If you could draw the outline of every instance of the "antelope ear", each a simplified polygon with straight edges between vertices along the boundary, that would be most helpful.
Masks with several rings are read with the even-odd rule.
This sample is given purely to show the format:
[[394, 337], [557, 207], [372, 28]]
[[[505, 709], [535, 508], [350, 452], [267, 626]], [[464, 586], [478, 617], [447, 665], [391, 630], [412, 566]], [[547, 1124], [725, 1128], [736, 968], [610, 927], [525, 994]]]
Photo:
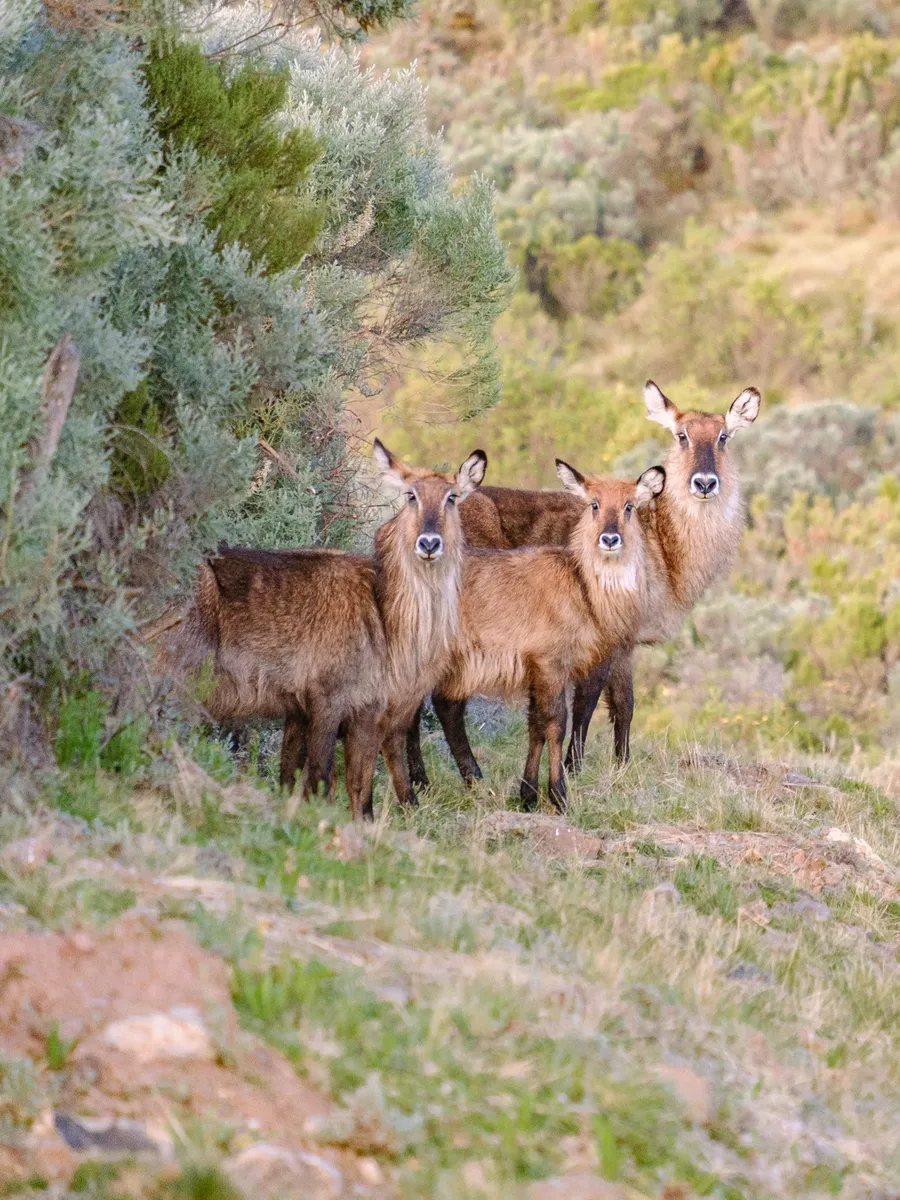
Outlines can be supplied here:
[[379, 471], [384, 475], [387, 480], [399, 488], [405, 487], [410, 477], [410, 472], [405, 463], [390, 452], [379, 439], [375, 437], [373, 445], [373, 459]]
[[565, 490], [586, 500], [588, 495], [585, 484], [585, 477], [578, 471], [562, 460], [556, 458], [556, 472]]
[[674, 404], [667, 398], [652, 380], [648, 380], [645, 384], [643, 394], [649, 420], [656, 422], [668, 429], [675, 435], [677, 422], [680, 415]]
[[653, 499], [661, 494], [665, 487], [666, 479], [666, 472], [662, 466], [657, 465], [646, 470], [636, 481], [635, 500], [637, 507], [643, 507], [650, 503]]
[[460, 498], [467, 496], [483, 482], [487, 466], [487, 456], [483, 450], [477, 449], [462, 463], [457, 474], [457, 491]]
[[726, 429], [729, 435], [752, 423], [758, 415], [761, 402], [761, 394], [754, 386], [744, 390], [732, 403], [725, 417]]

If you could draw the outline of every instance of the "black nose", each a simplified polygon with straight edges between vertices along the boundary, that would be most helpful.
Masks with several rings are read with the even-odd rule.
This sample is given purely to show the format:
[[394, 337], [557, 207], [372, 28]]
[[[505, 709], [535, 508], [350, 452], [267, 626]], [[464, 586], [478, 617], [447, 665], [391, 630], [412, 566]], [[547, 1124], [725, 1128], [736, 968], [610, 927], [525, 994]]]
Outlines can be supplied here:
[[620, 548], [622, 544], [622, 537], [617, 533], [603, 533], [600, 537], [600, 544], [606, 549], [611, 550]]
[[443, 542], [441, 537], [437, 535], [422, 535], [417, 538], [416, 547], [417, 551], [421, 556], [430, 558], [439, 554], [443, 548]]
[[716, 494], [719, 489], [719, 480], [717, 475], [712, 473], [709, 474], [697, 473], [692, 476], [691, 483], [691, 489], [696, 495], [703, 496], [708, 496]]

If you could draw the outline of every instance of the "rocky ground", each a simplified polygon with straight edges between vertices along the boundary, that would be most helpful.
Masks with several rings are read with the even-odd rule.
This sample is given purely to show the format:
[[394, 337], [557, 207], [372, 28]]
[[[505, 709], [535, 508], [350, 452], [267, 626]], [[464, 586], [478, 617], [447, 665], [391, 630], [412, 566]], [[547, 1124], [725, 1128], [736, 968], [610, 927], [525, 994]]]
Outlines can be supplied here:
[[518, 1195], [531, 1198], [894, 1196], [900, 1187], [900, 1160], [895, 1152], [900, 877], [895, 800], [827, 759], [788, 763], [644, 744], [625, 773], [611, 766], [602, 730], [565, 817], [517, 812], [511, 799], [521, 724], [491, 720], [480, 737], [487, 779], [475, 792], [463, 795], [433, 733], [428, 748], [436, 783], [415, 815], [387, 811], [368, 829], [350, 826], [343, 806], [304, 806], [289, 823], [260, 778], [209, 774], [175, 747], [167, 781], [134, 793], [106, 777], [60, 779], [36, 802], [9, 797], [0, 825], [0, 1194], [121, 1197], [448, 1197]]

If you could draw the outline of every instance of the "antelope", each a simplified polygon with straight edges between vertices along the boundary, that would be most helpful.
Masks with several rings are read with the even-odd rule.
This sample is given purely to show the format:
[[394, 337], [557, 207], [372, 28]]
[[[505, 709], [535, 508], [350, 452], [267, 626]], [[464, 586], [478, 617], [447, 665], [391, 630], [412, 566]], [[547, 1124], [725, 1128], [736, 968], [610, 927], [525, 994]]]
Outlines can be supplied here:
[[[667, 478], [665, 490], [655, 504], [641, 510], [640, 517], [650, 555], [647, 610], [638, 639], [639, 644], [656, 644], [675, 635], [684, 616], [713, 581], [726, 573], [738, 547], [744, 523], [737, 468], [726, 448], [731, 436], [757, 419], [761, 398], [757, 388], [744, 389], [724, 415], [678, 410], [652, 380], [643, 389], [648, 418], [668, 428], [675, 441], [664, 462]], [[565, 546], [580, 515], [579, 500], [568, 493], [482, 487], [470, 497], [462, 513], [467, 546], [502, 548], [543, 542]], [[616, 759], [624, 763], [630, 755], [630, 727], [633, 710], [633, 677], [631, 652], [617, 651], [575, 686], [572, 709], [572, 731], [565, 762], [567, 771], [579, 771], [589, 724], [604, 687], [613, 727]], [[482, 776], [465, 734], [465, 703], [434, 695], [435, 710], [464, 779], [470, 783]], [[417, 712], [409, 732], [407, 746], [410, 775], [418, 786], [429, 785], [420, 743], [420, 716]]]
[[[537, 802], [539, 769], [544, 743], [548, 743], [550, 800], [561, 810], [566, 804], [566, 786], [562, 752], [567, 718], [565, 692], [569, 680], [586, 674], [617, 647], [630, 647], [638, 636], [646, 600], [646, 558], [642, 525], [637, 513], [663, 491], [666, 473], [659, 466], [648, 469], [635, 483], [587, 477], [559, 459], [557, 468], [565, 487], [579, 500], [580, 514], [566, 547], [534, 546], [508, 550], [474, 550], [465, 555], [460, 603], [460, 627], [447, 670], [435, 691], [436, 702], [463, 702], [476, 692], [508, 699], [527, 695], [529, 747], [519, 795], [528, 808]], [[460, 754], [464, 748], [451, 742], [451, 749]]]
[[212, 652], [215, 688], [206, 706], [214, 720], [285, 717], [280, 782], [289, 788], [302, 764], [301, 791], [307, 799], [323, 785], [332, 790], [335, 741], [344, 734], [346, 782], [354, 818], [371, 817], [373, 777], [380, 746], [399, 802], [415, 803], [403, 752], [404, 735], [414, 713], [445, 670], [450, 646], [458, 626], [458, 604], [464, 541], [457, 503], [482, 482], [488, 459], [479, 449], [467, 458], [454, 477], [408, 466], [375, 439], [373, 458], [386, 479], [406, 494], [403, 508], [380, 529], [374, 556], [368, 557], [321, 549], [281, 551], [225, 550], [199, 567], [193, 615], [187, 622], [185, 664], [197, 666]]

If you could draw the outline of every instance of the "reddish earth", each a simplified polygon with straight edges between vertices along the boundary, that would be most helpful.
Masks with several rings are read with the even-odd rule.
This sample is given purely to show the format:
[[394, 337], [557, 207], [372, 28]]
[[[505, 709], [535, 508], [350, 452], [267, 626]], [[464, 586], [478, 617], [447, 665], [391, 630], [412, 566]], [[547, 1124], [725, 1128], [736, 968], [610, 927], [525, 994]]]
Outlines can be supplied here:
[[[49, 933], [0, 933], [0, 1044], [6, 1052], [46, 1064], [48, 1034], [56, 1024], [63, 1039], [78, 1039], [61, 1072], [56, 1112], [80, 1118], [128, 1118], [165, 1137], [193, 1116], [222, 1122], [237, 1131], [237, 1141], [258, 1137], [293, 1150], [311, 1149], [302, 1132], [308, 1119], [326, 1115], [334, 1108], [327, 1095], [302, 1081], [285, 1058], [238, 1028], [225, 963], [196, 945], [175, 923], [154, 924], [141, 916], [125, 916], [101, 932]], [[37, 1170], [51, 1179], [68, 1178], [79, 1159], [62, 1141], [48, 1112], [17, 1149], [0, 1162], [0, 1177]], [[197, 1044], [178, 1058], [166, 1053], [163, 1038], [154, 1057], [153, 1040], [110, 1044], [108, 1029], [111, 1023], [156, 1014], [163, 1030], [184, 1016], [184, 1011], [196, 1010], [186, 1026], [197, 1034]], [[350, 1177], [357, 1174], [353, 1157], [315, 1148], [315, 1153], [331, 1159]], [[125, 1025], [141, 1034], [142, 1023]]]

